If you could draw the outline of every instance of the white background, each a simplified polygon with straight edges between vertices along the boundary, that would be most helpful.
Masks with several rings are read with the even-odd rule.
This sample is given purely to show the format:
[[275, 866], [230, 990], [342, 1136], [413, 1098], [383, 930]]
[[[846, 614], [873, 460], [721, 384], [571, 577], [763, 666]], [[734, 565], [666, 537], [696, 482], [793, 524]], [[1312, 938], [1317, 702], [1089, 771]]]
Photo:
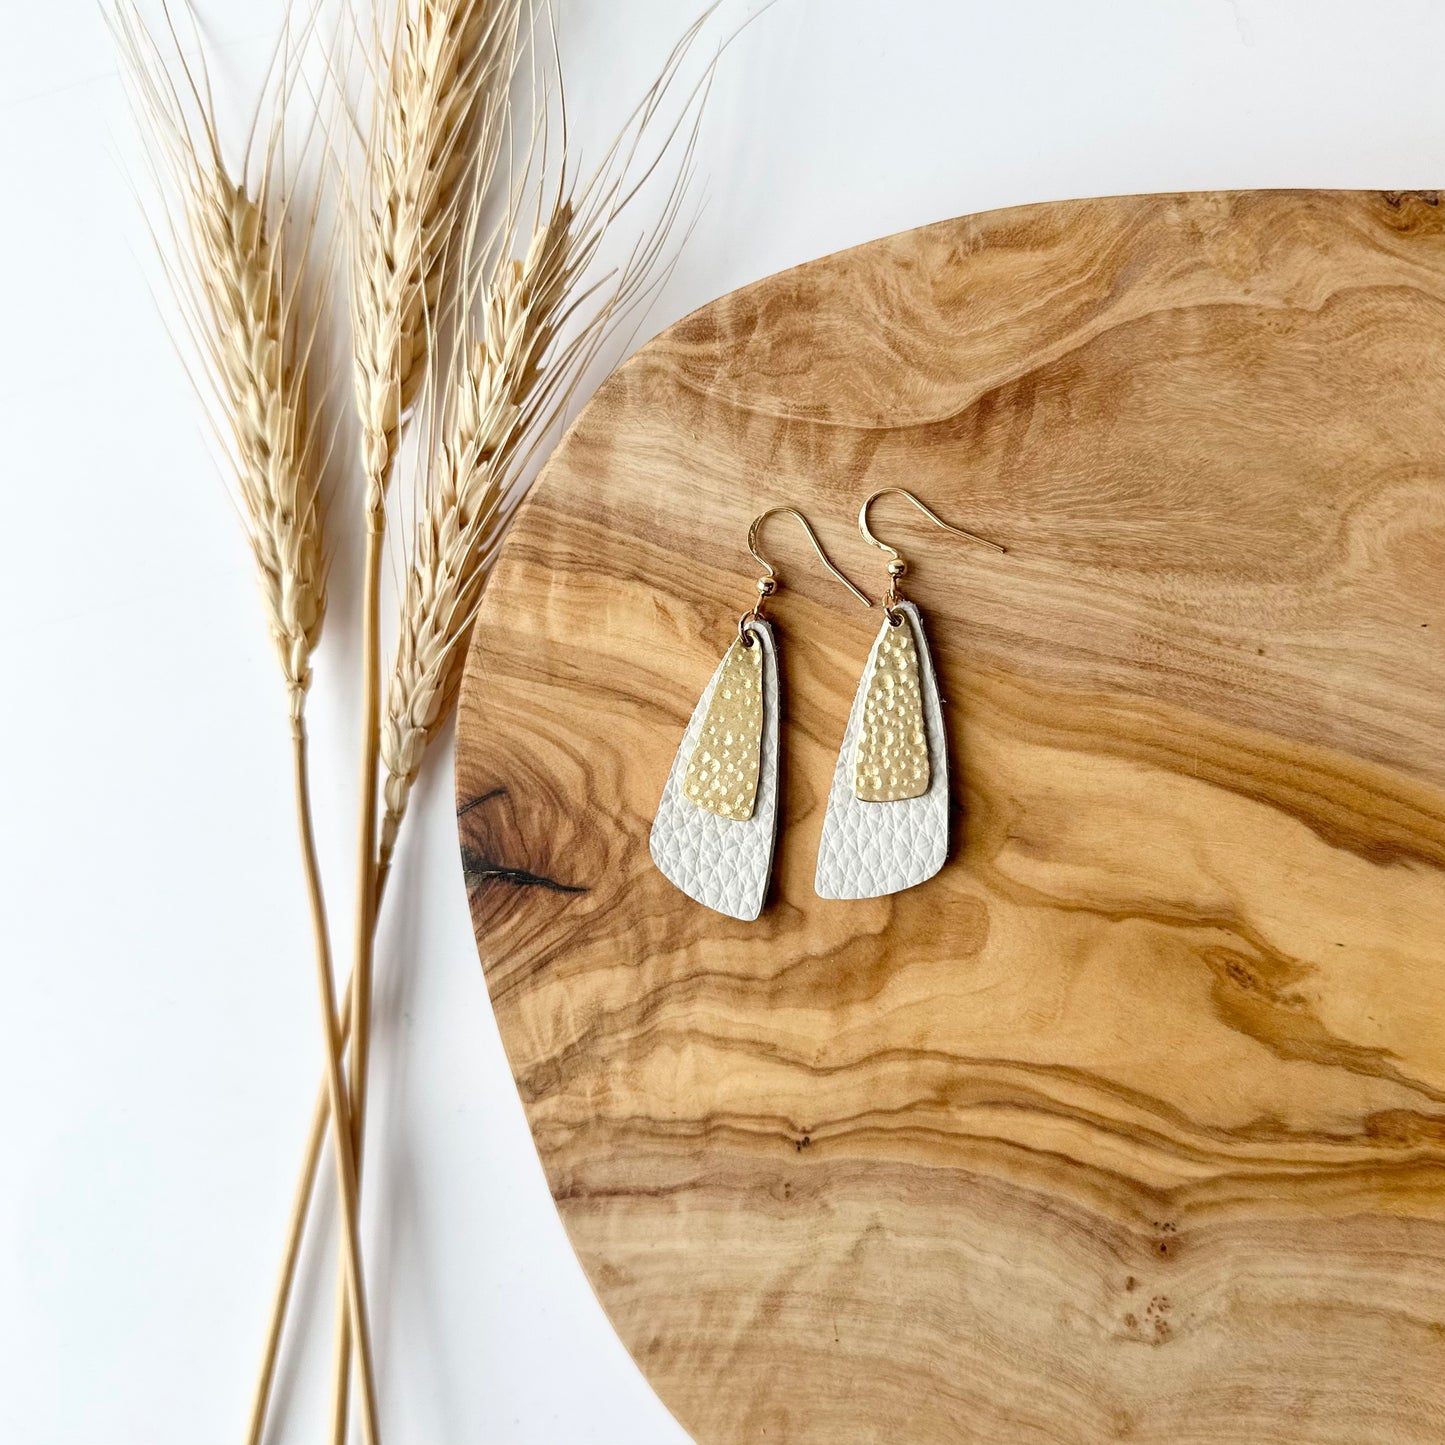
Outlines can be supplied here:
[[[17, 1445], [185, 1445], [239, 1439], [319, 1060], [317, 1015], [293, 842], [285, 717], [245, 546], [145, 280], [151, 265], [130, 182], [143, 180], [108, 38], [93, 0], [0, 0], [0, 437], [4, 437], [0, 641], [0, 1441]], [[700, 218], [680, 265], [644, 325], [644, 336], [715, 295], [790, 264], [888, 232], [959, 213], [1055, 197], [1213, 187], [1425, 187], [1445, 184], [1445, 5], [1416, 0], [782, 0], [729, 51], [716, 80], [699, 157]], [[546, 1191], [493, 1024], [469, 928], [451, 812], [449, 765], [437, 750], [406, 834], [382, 940], [366, 1216], [384, 1437], [404, 1445], [675, 1445], [685, 1438], [623, 1352], [572, 1257]], [[595, 151], [651, 76], [699, 0], [559, 0], [575, 136]], [[312, 718], [323, 855], [336, 919], [348, 918], [357, 651], [353, 533], [341, 532]], [[318, 1234], [303, 1265], [312, 1349], [283, 1370], [289, 1441], [320, 1438], [330, 1326], [332, 1241]], [[196, 0], [213, 43], [222, 110], [239, 117], [274, 39], [276, 9], [264, 0]], [[714, 35], [748, 14], [749, 0], [724, 1]]]

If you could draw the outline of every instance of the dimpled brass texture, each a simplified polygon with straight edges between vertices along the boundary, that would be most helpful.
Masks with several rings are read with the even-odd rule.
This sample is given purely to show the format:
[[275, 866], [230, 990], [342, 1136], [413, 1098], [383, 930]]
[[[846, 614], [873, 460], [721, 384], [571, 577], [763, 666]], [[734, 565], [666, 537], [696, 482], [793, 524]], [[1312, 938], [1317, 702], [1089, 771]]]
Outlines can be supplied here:
[[763, 718], [762, 693], [763, 647], [755, 642], [747, 646], [741, 638], [733, 643], [727, 654], [683, 782], [684, 795], [701, 808], [725, 818], [744, 821], [753, 815], [759, 775]]
[[927, 791], [930, 779], [930, 767], [921, 691], [918, 654], [911, 625], [905, 620], [898, 626], [888, 626], [877, 648], [872, 673], [869, 680], [857, 749], [855, 769], [855, 792], [860, 801], [889, 802], [919, 797]]

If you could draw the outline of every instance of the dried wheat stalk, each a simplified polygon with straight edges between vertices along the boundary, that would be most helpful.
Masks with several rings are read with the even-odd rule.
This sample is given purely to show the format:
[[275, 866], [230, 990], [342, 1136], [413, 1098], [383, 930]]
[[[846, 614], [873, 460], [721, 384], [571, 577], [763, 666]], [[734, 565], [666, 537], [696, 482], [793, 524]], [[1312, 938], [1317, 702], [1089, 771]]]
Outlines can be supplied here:
[[[428, 746], [446, 724], [456, 700], [467, 641], [495, 551], [520, 494], [525, 464], [565, 411], [583, 376], [613, 329], [653, 286], [677, 217], [689, 173], [696, 126], [687, 135], [677, 175], [651, 235], [637, 244], [616, 271], [588, 286], [585, 280], [607, 233], [682, 130], [693, 96], [648, 163], [638, 166], [638, 148], [675, 76], [701, 21], [686, 34], [588, 184], [570, 185], [564, 155], [555, 189], [542, 174], [536, 190], [553, 198], [535, 223], [521, 260], [513, 258], [520, 234], [515, 195], [508, 216], [463, 287], [464, 296], [480, 295], [479, 315], [464, 329], [430, 428], [434, 438], [421, 475], [400, 614], [399, 637], [381, 733], [385, 807], [378, 846], [378, 879], [386, 880], [403, 819]], [[545, 132], [545, 108], [533, 141]]]
[[[168, 200], [163, 227], [156, 233], [162, 260], [199, 362], [211, 417], [229, 460], [287, 692], [292, 735], [295, 801], [322, 1008], [329, 1103], [335, 1118], [350, 1120], [341, 1064], [329, 941], [311, 818], [305, 702], [326, 603], [319, 479], [324, 465], [319, 435], [308, 404], [307, 381], [318, 312], [303, 284], [317, 218], [314, 208], [299, 221], [302, 263], [289, 273], [282, 241], [298, 224], [287, 212], [284, 177], [279, 171], [290, 66], [289, 31], [278, 50], [282, 78], [274, 97], [276, 111], [259, 164], [253, 166], [249, 146], [234, 175], [223, 156], [204, 59], [197, 74], [188, 67], [167, 11], [170, 51], [163, 57], [132, 3], [109, 14], [152, 161]], [[357, 1220], [355, 1160], [350, 1148], [337, 1150], [338, 1189], [343, 1202], [346, 1297], [363, 1373], [367, 1440], [376, 1440], [373, 1375]], [[192, 103], [189, 110], [172, 76], [173, 67]]]
[[[379, 622], [380, 569], [387, 492], [402, 426], [427, 373], [427, 317], [441, 307], [442, 260], [456, 225], [459, 182], [469, 169], [485, 182], [500, 151], [521, 17], [521, 0], [398, 0], [390, 41], [378, 45], [380, 68], [353, 227], [352, 329], [356, 402], [361, 423], [366, 533], [363, 587], [363, 710], [351, 1014], [350, 1116], [358, 1171], [363, 1157], [376, 905], [375, 853], [378, 787], [380, 655]], [[331, 1424], [334, 1445], [345, 1443], [349, 1393], [350, 1316], [339, 1297]]]

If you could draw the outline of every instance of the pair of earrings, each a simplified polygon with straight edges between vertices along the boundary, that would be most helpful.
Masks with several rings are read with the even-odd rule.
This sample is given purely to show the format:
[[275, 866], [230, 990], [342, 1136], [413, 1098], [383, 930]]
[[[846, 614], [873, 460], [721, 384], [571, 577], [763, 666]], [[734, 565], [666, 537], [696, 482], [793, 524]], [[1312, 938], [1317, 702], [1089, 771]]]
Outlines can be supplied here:
[[[901, 593], [907, 565], [898, 550], [876, 538], [868, 523], [869, 506], [888, 494], [903, 496], [941, 529], [1003, 552], [1003, 547], [945, 522], [908, 490], [892, 486], [875, 492], [861, 506], [857, 523], [865, 540], [888, 555], [889, 588], [883, 603], [884, 618], [854, 698], [835, 769], [819, 849], [815, 888], [827, 900], [883, 897], [923, 882], [937, 874], [948, 854], [949, 818], [946, 739], [939, 690], [920, 613]], [[763, 570], [755, 605], [739, 619], [737, 635], [692, 714], [667, 780], [651, 833], [650, 852], [661, 872], [683, 892], [713, 910], [746, 921], [760, 916], [770, 875], [777, 828], [780, 711], [776, 641], [763, 609], [778, 588], [777, 572], [758, 550], [759, 530], [769, 517], [781, 514], [797, 518], [824, 567], [867, 608], [875, 604], [833, 564], [801, 511], [775, 506], [752, 521], [747, 548]]]

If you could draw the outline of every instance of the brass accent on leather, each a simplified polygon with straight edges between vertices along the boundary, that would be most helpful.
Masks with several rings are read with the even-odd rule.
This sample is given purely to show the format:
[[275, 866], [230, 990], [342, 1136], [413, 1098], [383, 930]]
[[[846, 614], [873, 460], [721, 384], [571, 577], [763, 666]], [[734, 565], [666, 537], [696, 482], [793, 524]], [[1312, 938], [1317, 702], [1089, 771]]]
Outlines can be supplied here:
[[905, 618], [897, 625], [889, 625], [877, 647], [866, 694], [855, 762], [855, 792], [860, 801], [891, 802], [919, 797], [927, 791], [931, 775], [921, 688], [918, 651], [911, 626]]
[[683, 779], [683, 794], [700, 808], [722, 817], [742, 821], [752, 818], [759, 778], [763, 716], [762, 690], [763, 646], [756, 641], [748, 643], [741, 638], [733, 643], [726, 655], [697, 742]]

